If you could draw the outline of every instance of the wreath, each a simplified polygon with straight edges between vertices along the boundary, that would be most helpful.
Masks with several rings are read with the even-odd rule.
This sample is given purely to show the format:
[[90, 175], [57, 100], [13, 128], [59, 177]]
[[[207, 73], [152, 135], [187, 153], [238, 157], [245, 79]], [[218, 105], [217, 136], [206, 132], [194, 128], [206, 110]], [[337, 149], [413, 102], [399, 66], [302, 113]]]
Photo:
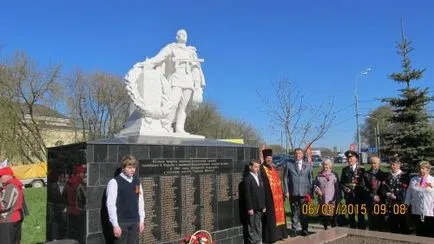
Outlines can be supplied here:
[[183, 244], [215, 244], [215, 240], [214, 242], [211, 235], [208, 231], [204, 230], [197, 230], [193, 235], [184, 237], [180, 243]]

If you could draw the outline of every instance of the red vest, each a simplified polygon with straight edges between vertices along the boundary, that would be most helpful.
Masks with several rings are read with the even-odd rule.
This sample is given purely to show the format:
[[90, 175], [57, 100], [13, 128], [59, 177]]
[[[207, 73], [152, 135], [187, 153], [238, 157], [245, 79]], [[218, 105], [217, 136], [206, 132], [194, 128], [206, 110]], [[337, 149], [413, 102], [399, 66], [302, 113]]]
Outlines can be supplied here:
[[[8, 203], [8, 206], [4, 206], [0, 205], [0, 223], [12, 223], [20, 221], [24, 217], [22, 216], [23, 204], [23, 197], [24, 199], [23, 190], [23, 186], [21, 182], [16, 178], [12, 178], [12, 179], [5, 183], [3, 186], [2, 204], [6, 204], [5, 201]], [[9, 199], [3, 199], [7, 197]]]

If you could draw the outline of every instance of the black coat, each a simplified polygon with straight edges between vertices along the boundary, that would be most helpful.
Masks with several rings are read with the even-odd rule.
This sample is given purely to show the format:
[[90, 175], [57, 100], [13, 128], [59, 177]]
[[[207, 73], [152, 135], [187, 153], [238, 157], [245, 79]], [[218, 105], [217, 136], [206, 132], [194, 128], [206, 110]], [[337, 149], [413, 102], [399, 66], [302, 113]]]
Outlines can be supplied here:
[[363, 179], [362, 186], [364, 190], [366, 193], [366, 199], [368, 203], [372, 203], [374, 196], [379, 196], [382, 203], [385, 199], [383, 198], [381, 186], [386, 177], [386, 173], [380, 170], [378, 170], [375, 174], [372, 169], [368, 169], [370, 170], [365, 171], [363, 175]]
[[261, 210], [266, 207], [265, 206], [265, 194], [264, 185], [262, 180], [259, 175], [258, 177], [259, 181], [259, 187], [253, 175], [249, 173], [244, 179], [244, 188], [245, 186], [244, 192], [245, 190], [244, 197], [245, 209], [248, 210]]
[[[387, 173], [387, 174], [383, 182], [381, 189], [383, 197], [387, 200], [389, 200], [388, 203], [393, 204], [399, 204], [404, 203], [406, 194], [406, 188], [407, 190], [409, 184], [410, 178], [408, 174], [404, 172], [401, 173], [395, 177], [390, 173]], [[388, 192], [393, 193], [396, 197], [396, 199], [392, 200], [393, 199], [388, 199], [386, 195]]]
[[[357, 165], [357, 167], [355, 171], [352, 170], [350, 166], [347, 166], [342, 169], [340, 181], [342, 190], [346, 199], [351, 196], [351, 198], [355, 198], [354, 197], [358, 200], [362, 200], [365, 196], [365, 189], [363, 185], [363, 178], [365, 171], [365, 169]], [[349, 187], [351, 190], [350, 194], [345, 192], [345, 187]], [[348, 185], [352, 183], [356, 183], [354, 187], [351, 187]]]

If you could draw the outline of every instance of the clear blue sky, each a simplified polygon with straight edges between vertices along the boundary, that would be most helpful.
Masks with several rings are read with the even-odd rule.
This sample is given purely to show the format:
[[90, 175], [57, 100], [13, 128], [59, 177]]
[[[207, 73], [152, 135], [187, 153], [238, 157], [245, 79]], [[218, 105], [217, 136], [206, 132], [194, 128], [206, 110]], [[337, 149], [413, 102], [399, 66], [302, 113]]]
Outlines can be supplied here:
[[400, 38], [400, 17], [404, 19], [406, 32], [416, 49], [412, 56], [414, 67], [427, 68], [424, 80], [420, 84], [434, 90], [434, 2], [418, 0], [318, 1], [245, 1], [238, 0], [198, 1], [34, 1], [10, 1], [2, 1], [0, 8], [0, 42], [3, 46], [3, 55], [19, 50], [25, 51], [32, 57], [42, 64], [61, 62], [66, 72], [78, 67], [88, 71], [102, 70], [123, 76], [133, 64], [155, 54], [166, 44], [173, 41], [177, 30], [184, 27], [188, 32], [190, 45], [197, 46], [200, 57], [205, 59], [204, 70], [207, 82], [205, 98], [216, 102], [221, 112], [227, 116], [247, 121], [260, 130], [268, 143], [279, 142], [280, 132], [273, 133], [268, 126], [269, 120], [263, 111], [263, 104], [255, 91], [260, 90], [266, 96], [271, 96], [269, 85], [271, 80], [288, 77], [304, 92], [310, 103], [319, 104], [335, 96], [335, 110], [339, 111], [334, 128], [316, 146], [338, 146], [344, 151], [354, 139], [355, 128], [354, 89], [355, 75], [366, 67], [371, 67], [374, 71], [359, 81], [359, 92], [361, 103], [361, 113], [365, 114], [381, 104], [372, 99], [396, 95], [399, 86], [386, 77], [392, 72], [400, 70], [400, 59], [396, 54], [395, 44]]

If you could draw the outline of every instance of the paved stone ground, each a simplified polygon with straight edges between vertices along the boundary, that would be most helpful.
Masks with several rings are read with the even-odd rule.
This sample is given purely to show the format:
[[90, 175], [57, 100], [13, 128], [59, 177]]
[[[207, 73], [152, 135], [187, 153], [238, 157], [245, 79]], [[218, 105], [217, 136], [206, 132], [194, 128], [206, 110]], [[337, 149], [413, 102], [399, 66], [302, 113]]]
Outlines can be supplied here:
[[306, 237], [299, 236], [281, 241], [275, 243], [280, 244], [320, 244], [324, 243], [337, 244], [344, 244], [348, 243], [355, 244], [374, 244], [378, 243], [385, 244], [430, 244], [434, 243], [434, 238], [423, 237], [411, 235], [405, 235], [374, 231], [353, 229], [341, 227], [330, 228], [324, 231], [322, 226], [318, 224], [310, 224], [309, 228], [313, 233]]
[[[309, 224], [309, 231], [311, 235], [320, 231], [324, 230], [323, 226], [319, 224]], [[302, 236], [297, 236], [295, 237], [288, 237], [287, 239], [280, 241], [276, 242], [276, 244], [279, 244], [288, 243], [288, 241], [298, 240], [302, 240], [305, 238]], [[287, 228], [290, 229], [291, 227], [290, 223], [288, 223]]]

